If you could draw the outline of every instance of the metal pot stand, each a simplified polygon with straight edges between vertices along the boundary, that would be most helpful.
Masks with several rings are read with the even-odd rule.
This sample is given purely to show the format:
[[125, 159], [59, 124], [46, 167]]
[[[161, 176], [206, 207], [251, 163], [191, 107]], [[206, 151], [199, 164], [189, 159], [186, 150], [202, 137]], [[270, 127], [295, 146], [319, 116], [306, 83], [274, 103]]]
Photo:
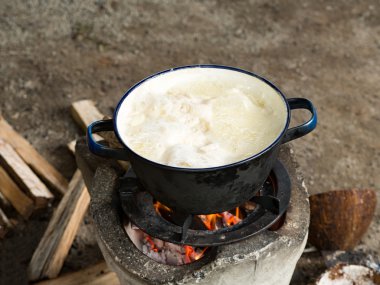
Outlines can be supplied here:
[[154, 199], [140, 184], [132, 168], [120, 179], [119, 191], [121, 204], [123, 210], [130, 220], [134, 224], [150, 236], [169, 242], [177, 244], [201, 247], [214, 246], [236, 242], [250, 237], [263, 231], [269, 228], [279, 220], [284, 215], [289, 204], [291, 192], [291, 184], [288, 172], [281, 162], [277, 159], [269, 176], [259, 192], [260, 193], [249, 200], [257, 205], [255, 209], [251, 212], [240, 222], [232, 226], [214, 230], [206, 230], [194, 215], [189, 215], [185, 213], [176, 213], [175, 217], [170, 219], [170, 221], [159, 214], [154, 207]]

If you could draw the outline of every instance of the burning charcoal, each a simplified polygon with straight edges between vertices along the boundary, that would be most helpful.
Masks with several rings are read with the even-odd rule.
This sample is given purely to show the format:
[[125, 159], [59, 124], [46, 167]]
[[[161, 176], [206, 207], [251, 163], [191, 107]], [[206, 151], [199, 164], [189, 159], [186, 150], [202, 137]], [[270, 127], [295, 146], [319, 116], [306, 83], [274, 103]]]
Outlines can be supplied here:
[[[183, 264], [182, 261], [181, 256], [174, 252], [168, 251], [170, 250], [165, 250], [164, 254], [166, 257], [166, 263], [170, 265], [179, 265]], [[180, 256], [180, 260], [179, 258]]]
[[125, 224], [124, 223], [124, 228], [132, 242], [134, 243], [137, 248], [141, 249], [141, 248], [143, 244], [144, 233], [137, 227], [133, 224], [129, 222]]
[[161, 251], [160, 256], [161, 256], [161, 260], [162, 260], [164, 264], [167, 264], [167, 257], [164, 251]]
[[147, 255], [149, 251], [148, 248], [149, 247], [145, 244], [144, 244], [141, 249], [143, 253]]
[[150, 257], [154, 260], [161, 263], [165, 263], [166, 262], [166, 258], [164, 257], [162, 257], [161, 253], [158, 252], [150, 251], [148, 255]]
[[164, 247], [164, 241], [163, 241], [159, 239], [154, 238], [153, 240], [155, 244], [157, 247], [157, 248], [161, 248], [160, 249]]
[[183, 247], [179, 245], [171, 243], [167, 243], [169, 242], [165, 243], [165, 247], [169, 250], [173, 252], [179, 252], [183, 253], [184, 251]]
[[156, 261], [164, 264], [175, 265], [180, 265], [192, 262], [202, 257], [204, 253], [204, 249], [193, 248], [189, 246], [183, 246], [163, 241], [157, 238], [153, 238], [146, 234], [132, 223], [126, 222], [124, 226], [126, 232], [133, 244], [146, 255]]
[[177, 257], [177, 261], [179, 265], [186, 264], [186, 260], [185, 255], [178, 255]]

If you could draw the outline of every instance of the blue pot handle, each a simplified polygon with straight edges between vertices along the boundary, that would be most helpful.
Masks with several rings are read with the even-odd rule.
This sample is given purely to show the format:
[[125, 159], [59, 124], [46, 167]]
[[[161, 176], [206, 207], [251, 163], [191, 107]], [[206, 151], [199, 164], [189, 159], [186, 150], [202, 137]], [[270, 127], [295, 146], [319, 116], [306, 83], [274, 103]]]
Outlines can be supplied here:
[[317, 124], [317, 114], [316, 110], [311, 101], [308, 100], [304, 98], [288, 98], [287, 101], [291, 110], [298, 109], [306, 109], [310, 111], [312, 115], [309, 121], [299, 126], [288, 129], [285, 134], [283, 138], [282, 143], [285, 143], [303, 136], [309, 133], [315, 129]]
[[97, 143], [94, 138], [92, 134], [105, 131], [114, 131], [113, 120], [111, 119], [109, 120], [104, 120], [96, 121], [89, 125], [87, 129], [87, 143], [90, 150], [93, 153], [100, 156], [120, 160], [129, 160], [128, 150], [121, 148], [113, 148]]

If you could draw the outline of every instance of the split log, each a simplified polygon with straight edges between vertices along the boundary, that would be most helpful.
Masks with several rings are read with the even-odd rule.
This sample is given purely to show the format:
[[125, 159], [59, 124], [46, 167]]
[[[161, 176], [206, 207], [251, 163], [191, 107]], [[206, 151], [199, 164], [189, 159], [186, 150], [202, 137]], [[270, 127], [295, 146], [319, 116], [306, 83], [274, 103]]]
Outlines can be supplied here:
[[95, 103], [91, 100], [80, 100], [82, 101], [77, 101], [73, 103], [71, 107], [72, 115], [75, 120], [79, 125], [86, 133], [87, 129], [87, 126], [91, 124], [91, 123], [95, 121], [100, 120], [104, 117], [102, 113], [96, 108]]
[[17, 184], [15, 184], [4, 168], [0, 166], [0, 191], [4, 196], [24, 219], [28, 219], [31, 214], [34, 210], [33, 201], [21, 191]]
[[29, 193], [33, 200], [37, 208], [45, 207], [49, 201], [55, 197], [53, 195], [48, 189], [21, 158], [19, 156], [15, 150], [7, 143], [0, 139], [0, 163], [22, 188]]
[[68, 149], [74, 154], [75, 154], [75, 152], [76, 140], [75, 140], [71, 141], [71, 142], [67, 144]]
[[37, 248], [34, 253], [28, 268], [28, 275], [30, 280], [37, 280], [43, 278], [53, 278], [57, 277], [60, 271], [74, 239], [77, 231], [89, 205], [90, 197], [79, 170], [77, 170], [70, 182], [67, 193], [64, 195], [52, 217], [46, 230]]
[[309, 242], [320, 250], [349, 250], [354, 248], [367, 230], [373, 218], [376, 206], [376, 195], [373, 190], [363, 189], [350, 189], [346, 190], [331, 191], [310, 196], [311, 218], [309, 232]]
[[66, 192], [68, 185], [68, 181], [47, 161], [40, 155], [32, 145], [12, 128], [1, 115], [0, 118], [0, 138], [9, 143], [29, 166], [45, 183], [62, 194]]
[[95, 265], [73, 273], [69, 273], [55, 279], [43, 281], [33, 285], [96, 285], [94, 284], [102, 285], [120, 285], [119, 281], [115, 273], [109, 270], [109, 269], [104, 261]]
[[12, 207], [10, 203], [6, 198], [1, 192], [0, 190], [0, 208], [6, 209], [10, 209]]
[[0, 238], [4, 238], [5, 234], [6, 235], [10, 228], [12, 228], [12, 224], [5, 214], [1, 208], [0, 209]]
[[[81, 100], [73, 103], [72, 102], [71, 108], [71, 112], [74, 119], [78, 125], [82, 128], [85, 133], [87, 132], [87, 128], [92, 122], [99, 120], [103, 120], [104, 116], [97, 108], [94, 103], [93, 100]], [[95, 140], [100, 140], [103, 138], [95, 133], [94, 136]], [[74, 154], [75, 152], [75, 144], [74, 146]], [[71, 141], [70, 144], [72, 144], [73, 143]]]
[[[71, 108], [73, 117], [78, 124], [87, 133], [87, 126], [93, 122], [99, 120], [105, 119], [109, 119], [109, 117], [103, 115], [97, 108], [92, 100], [82, 100], [73, 103]], [[94, 134], [94, 139], [98, 141], [104, 139], [108, 143], [110, 147], [114, 147], [117, 148], [122, 146], [118, 140], [113, 132], [102, 132], [98, 134]], [[128, 162], [124, 161], [118, 161], [121, 166], [125, 169], [128, 170], [130, 166]]]

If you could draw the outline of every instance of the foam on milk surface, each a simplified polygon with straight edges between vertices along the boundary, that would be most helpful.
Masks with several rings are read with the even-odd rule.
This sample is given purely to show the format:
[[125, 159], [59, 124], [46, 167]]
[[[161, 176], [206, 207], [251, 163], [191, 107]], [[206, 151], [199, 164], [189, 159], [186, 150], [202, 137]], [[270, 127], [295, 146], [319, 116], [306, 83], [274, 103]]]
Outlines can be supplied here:
[[127, 96], [119, 110], [117, 121], [118, 130], [123, 141], [128, 147], [138, 154], [150, 160], [166, 165], [191, 168], [200, 168], [220, 166], [236, 162], [252, 156], [269, 146], [279, 135], [285, 126], [287, 115], [286, 106], [281, 96], [272, 88], [260, 80], [251, 76], [234, 71], [222, 69], [196, 67], [174, 71], [157, 76], [145, 82], [134, 90]]

